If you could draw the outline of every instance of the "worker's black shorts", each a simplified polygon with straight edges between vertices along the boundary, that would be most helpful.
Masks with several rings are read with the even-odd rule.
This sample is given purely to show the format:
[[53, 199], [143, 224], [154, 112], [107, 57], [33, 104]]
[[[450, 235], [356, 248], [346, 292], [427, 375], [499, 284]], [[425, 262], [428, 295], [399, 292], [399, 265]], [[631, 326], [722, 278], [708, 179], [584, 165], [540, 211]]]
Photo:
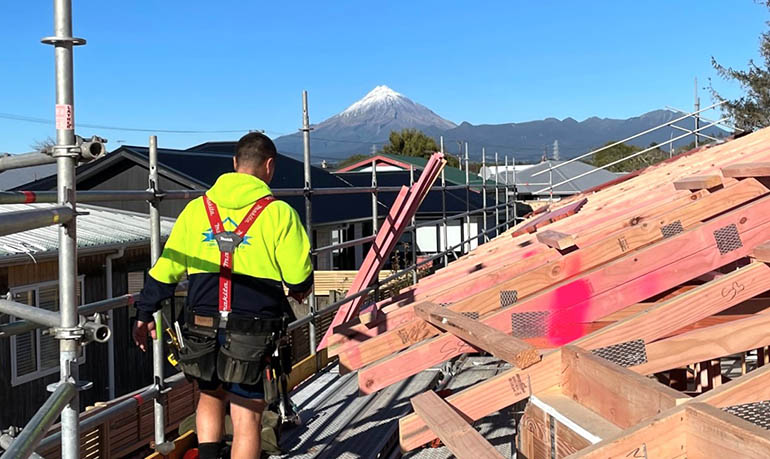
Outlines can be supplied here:
[[[265, 399], [264, 388], [261, 378], [258, 383], [251, 385], [224, 382], [220, 381], [215, 370], [212, 381], [206, 381], [196, 378], [200, 390], [205, 391], [216, 391], [221, 387], [227, 392], [248, 399], [261, 400]], [[225, 330], [219, 328], [217, 336], [220, 347], [225, 341]]]

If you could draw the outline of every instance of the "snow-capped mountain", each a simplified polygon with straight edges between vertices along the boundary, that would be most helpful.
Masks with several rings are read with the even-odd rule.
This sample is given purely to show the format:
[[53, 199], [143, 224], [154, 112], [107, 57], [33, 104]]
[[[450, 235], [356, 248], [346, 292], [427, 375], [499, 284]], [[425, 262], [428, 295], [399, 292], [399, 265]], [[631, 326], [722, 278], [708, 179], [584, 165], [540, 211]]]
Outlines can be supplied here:
[[[438, 135], [446, 130], [454, 128], [456, 124], [441, 117], [426, 107], [415, 102], [386, 86], [382, 85], [376, 87], [362, 98], [341, 112], [314, 126], [311, 136], [311, 152], [314, 157], [344, 158], [355, 153], [370, 153], [373, 145], [379, 148], [387, 140], [390, 132], [408, 128], [418, 129], [430, 135]], [[293, 134], [274, 139], [279, 150], [289, 153], [302, 153], [301, 135]]]
[[[354, 154], [369, 154], [374, 149], [381, 149], [391, 131], [412, 128], [418, 129], [438, 140], [443, 135], [448, 154], [458, 154], [464, 142], [468, 142], [471, 161], [480, 161], [481, 147], [486, 147], [487, 154], [492, 158], [498, 151], [501, 159], [507, 154], [519, 161], [537, 161], [545, 154], [551, 157], [553, 143], [557, 140], [562, 160], [587, 152], [608, 142], [622, 139], [680, 117], [675, 111], [658, 110], [627, 119], [614, 119], [593, 117], [580, 121], [570, 118], [560, 120], [553, 118], [515, 123], [473, 125], [467, 122], [457, 125], [441, 117], [434, 112], [385, 86], [378, 86], [340, 113], [314, 126], [311, 136], [311, 154], [314, 164], [324, 159], [332, 161], [346, 158]], [[279, 152], [301, 158], [303, 149], [301, 133], [275, 138]], [[630, 144], [646, 147], [652, 142], [659, 143], [681, 135], [681, 131], [665, 128], [632, 140]], [[716, 137], [723, 137], [727, 133], [716, 127], [709, 127], [704, 133]], [[693, 141], [690, 136], [674, 143], [675, 148]], [[676, 124], [686, 127], [692, 126], [693, 120], [685, 120]]]

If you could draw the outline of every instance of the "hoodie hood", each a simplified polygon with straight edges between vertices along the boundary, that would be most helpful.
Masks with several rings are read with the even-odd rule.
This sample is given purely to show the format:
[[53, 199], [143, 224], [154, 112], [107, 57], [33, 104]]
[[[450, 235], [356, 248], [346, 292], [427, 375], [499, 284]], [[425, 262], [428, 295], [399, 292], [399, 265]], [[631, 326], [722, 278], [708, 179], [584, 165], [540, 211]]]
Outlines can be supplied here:
[[219, 177], [214, 185], [205, 194], [218, 206], [231, 209], [237, 209], [252, 205], [256, 201], [261, 198], [272, 193], [267, 184], [258, 178], [247, 174], [233, 172], [224, 174]]

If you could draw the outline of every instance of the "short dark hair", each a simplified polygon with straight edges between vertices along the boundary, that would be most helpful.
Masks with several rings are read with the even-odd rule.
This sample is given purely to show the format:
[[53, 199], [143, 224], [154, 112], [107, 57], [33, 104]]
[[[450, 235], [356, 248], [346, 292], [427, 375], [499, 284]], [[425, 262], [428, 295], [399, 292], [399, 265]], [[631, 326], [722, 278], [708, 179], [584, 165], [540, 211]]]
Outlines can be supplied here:
[[275, 145], [269, 137], [259, 132], [250, 132], [242, 137], [237, 143], [235, 156], [239, 164], [255, 166], [261, 166], [267, 159], [276, 157], [277, 153]]

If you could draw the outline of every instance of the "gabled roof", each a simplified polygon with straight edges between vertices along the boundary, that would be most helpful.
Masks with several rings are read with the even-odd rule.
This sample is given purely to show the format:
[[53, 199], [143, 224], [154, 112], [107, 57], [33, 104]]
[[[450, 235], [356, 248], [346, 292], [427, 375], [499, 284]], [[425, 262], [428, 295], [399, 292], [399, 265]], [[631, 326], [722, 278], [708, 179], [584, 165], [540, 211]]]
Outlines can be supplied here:
[[[372, 162], [385, 163], [408, 171], [412, 166], [416, 169], [422, 170], [427, 164], [427, 158], [411, 156], [379, 153], [375, 155], [339, 169], [335, 173], [355, 172], [365, 168], [370, 167]], [[466, 182], [466, 176], [465, 171], [449, 166], [445, 166], [444, 171], [445, 178], [448, 183], [454, 185], [464, 185]], [[468, 182], [473, 185], [478, 185], [482, 183], [482, 179], [475, 173], [468, 174]]]
[[[77, 217], [77, 242], [79, 253], [106, 251], [120, 247], [127, 248], [134, 246], [148, 245], [150, 238], [149, 215], [90, 205], [78, 205], [78, 210], [86, 214]], [[0, 237], [0, 265], [6, 265], [20, 262], [27, 263], [42, 257], [52, 256], [58, 253], [58, 226], [48, 226]], [[0, 219], [4, 213], [52, 207], [57, 204], [9, 204], [0, 206]], [[174, 219], [161, 218], [161, 235], [165, 239], [170, 233]]]

